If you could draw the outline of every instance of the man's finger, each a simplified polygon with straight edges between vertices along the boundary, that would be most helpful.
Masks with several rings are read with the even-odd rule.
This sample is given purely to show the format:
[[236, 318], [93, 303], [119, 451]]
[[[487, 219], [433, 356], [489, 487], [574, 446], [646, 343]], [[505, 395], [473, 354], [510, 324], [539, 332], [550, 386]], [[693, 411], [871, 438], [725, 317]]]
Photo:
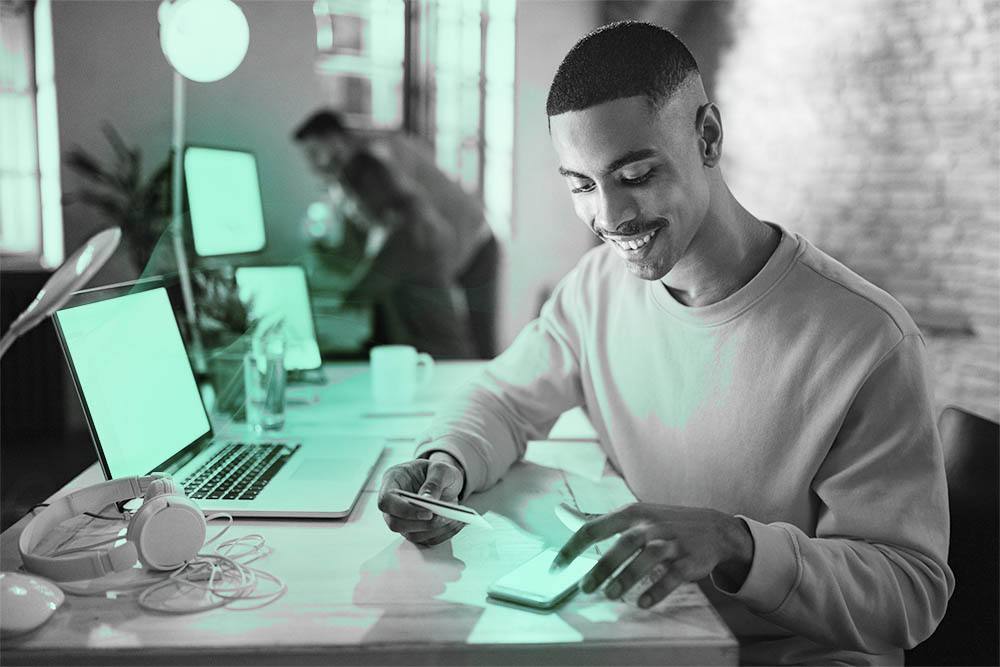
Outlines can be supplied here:
[[392, 532], [403, 533], [408, 533], [428, 530], [433, 525], [433, 519], [427, 520], [421, 520], [405, 519], [394, 516], [388, 513], [383, 513], [387, 525]]
[[665, 574], [666, 561], [677, 557], [677, 545], [672, 541], [653, 540], [646, 544], [645, 548], [623, 568], [605, 589], [607, 597], [613, 599], [619, 598], [639, 583], [644, 589], [653, 584]]
[[646, 538], [643, 531], [636, 527], [624, 531], [615, 543], [583, 579], [581, 583], [581, 590], [585, 593], [589, 593], [601, 586], [605, 580], [609, 577], [634, 554], [645, 546]]
[[445, 521], [442, 525], [434, 527], [428, 530], [411, 532], [405, 534], [406, 539], [417, 544], [425, 546], [432, 546], [441, 542], [445, 541], [459, 532], [465, 526], [461, 522]]
[[676, 561], [673, 565], [667, 568], [666, 574], [649, 588], [638, 600], [638, 606], [642, 608], [648, 608], [660, 602], [681, 585], [691, 580], [686, 574], [689, 570], [690, 564], [684, 561]]
[[445, 542], [454, 537], [461, 529], [461, 527], [456, 528], [452, 528], [436, 536], [418, 542], [419, 546], [432, 547]]
[[429, 520], [433, 515], [430, 511], [413, 505], [392, 491], [399, 489], [408, 490], [395, 475], [390, 472], [384, 477], [382, 485], [379, 491], [378, 508], [385, 513], [401, 518], [416, 520]]
[[551, 569], [554, 571], [560, 569], [571, 562], [592, 545], [601, 541], [628, 528], [632, 521], [623, 509], [603, 515], [586, 523], [566, 542], [553, 561]]

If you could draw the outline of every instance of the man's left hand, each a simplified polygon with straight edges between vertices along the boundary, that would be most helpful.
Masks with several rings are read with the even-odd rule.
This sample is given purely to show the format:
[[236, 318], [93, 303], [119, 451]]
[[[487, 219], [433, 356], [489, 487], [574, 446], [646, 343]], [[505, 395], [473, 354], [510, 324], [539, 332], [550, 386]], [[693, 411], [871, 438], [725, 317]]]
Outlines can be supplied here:
[[745, 522], [738, 518], [715, 510], [635, 503], [590, 521], [580, 528], [562, 548], [553, 563], [553, 568], [563, 567], [592, 545], [616, 534], [621, 534], [618, 540], [581, 582], [581, 589], [587, 593], [596, 590], [620, 567], [635, 555], [624, 569], [607, 584], [605, 591], [608, 598], [616, 599], [642, 580], [648, 588], [638, 601], [640, 607], [646, 608], [658, 603], [683, 583], [697, 581], [713, 573], [726, 589], [737, 590], [746, 578], [754, 553], [753, 539]]

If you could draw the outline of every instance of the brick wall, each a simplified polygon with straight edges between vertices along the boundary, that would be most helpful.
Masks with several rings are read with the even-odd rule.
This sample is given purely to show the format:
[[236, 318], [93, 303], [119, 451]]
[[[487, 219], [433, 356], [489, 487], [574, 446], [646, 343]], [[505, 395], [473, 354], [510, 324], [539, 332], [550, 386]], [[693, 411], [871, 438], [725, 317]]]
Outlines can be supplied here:
[[714, 83], [726, 133], [724, 172], [737, 197], [754, 214], [800, 232], [824, 250], [897, 297], [925, 332], [931, 358], [934, 388], [939, 407], [950, 402], [1000, 420], [1000, 146], [998, 120], [1000, 105], [1000, 3], [989, 0], [842, 0], [834, 5], [796, 0], [733, 3], [730, 14], [733, 41], [721, 59]]

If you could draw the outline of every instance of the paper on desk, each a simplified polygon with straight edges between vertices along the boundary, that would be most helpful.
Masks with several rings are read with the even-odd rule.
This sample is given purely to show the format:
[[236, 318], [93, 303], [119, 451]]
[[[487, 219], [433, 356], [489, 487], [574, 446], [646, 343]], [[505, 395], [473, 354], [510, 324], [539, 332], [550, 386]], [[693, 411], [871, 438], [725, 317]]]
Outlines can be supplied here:
[[567, 484], [570, 488], [577, 508], [584, 513], [603, 514], [620, 508], [637, 500], [623, 479], [617, 475], [609, 474], [604, 477], [598, 482], [577, 476], [567, 478]]
[[598, 435], [582, 408], [576, 407], [562, 414], [553, 426], [547, 437], [551, 440], [599, 440]]
[[542, 440], [528, 442], [524, 460], [539, 465], [559, 469], [599, 483], [603, 476], [606, 461], [606, 457], [598, 442], [590, 440]]
[[555, 506], [555, 514], [567, 529], [575, 533], [590, 519], [600, 515], [587, 515], [571, 507], [565, 503]]
[[493, 527], [494, 531], [463, 530], [449, 541], [453, 556], [464, 564], [459, 579], [447, 583], [445, 591], [437, 595], [436, 599], [485, 609], [488, 605], [486, 591], [488, 585], [543, 550], [545, 546], [542, 539], [524, 530], [516, 523], [505, 516], [494, 512], [487, 512], [483, 515]]

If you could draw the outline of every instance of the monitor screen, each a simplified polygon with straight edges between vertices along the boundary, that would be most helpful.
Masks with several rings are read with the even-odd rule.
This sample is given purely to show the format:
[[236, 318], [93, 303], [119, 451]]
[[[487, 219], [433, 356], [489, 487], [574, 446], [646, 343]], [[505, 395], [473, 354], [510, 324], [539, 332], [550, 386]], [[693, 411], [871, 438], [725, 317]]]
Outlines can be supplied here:
[[112, 477], [146, 474], [209, 431], [209, 423], [166, 290], [161, 287], [63, 309], [56, 313], [55, 318], [102, 457]]
[[282, 330], [287, 343], [285, 362], [287, 370], [303, 370], [319, 368], [322, 362], [316, 337], [304, 270], [298, 266], [247, 266], [236, 269], [236, 277], [241, 299], [250, 301], [250, 316], [265, 325], [278, 319], [282, 320]]
[[224, 255], [259, 251], [265, 246], [265, 230], [256, 159], [252, 153], [238, 150], [191, 146], [184, 151], [184, 172], [195, 251], [202, 256]]

